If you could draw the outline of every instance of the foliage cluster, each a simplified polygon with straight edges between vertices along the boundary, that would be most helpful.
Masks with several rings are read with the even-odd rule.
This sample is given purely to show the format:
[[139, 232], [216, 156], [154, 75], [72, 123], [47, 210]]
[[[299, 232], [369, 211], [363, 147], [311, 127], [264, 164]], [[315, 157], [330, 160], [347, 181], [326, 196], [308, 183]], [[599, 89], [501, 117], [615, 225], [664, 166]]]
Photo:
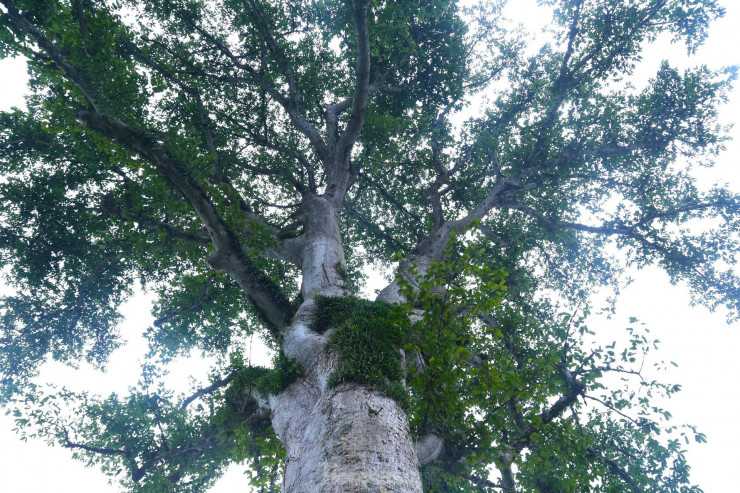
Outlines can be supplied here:
[[[702, 491], [688, 482], [689, 468], [681, 442], [705, 441], [704, 435], [691, 426], [678, 426], [670, 422], [671, 414], [654, 404], [657, 397], [669, 397], [681, 388], [642, 376], [646, 362], [653, 360], [653, 373], [666, 365], [651, 355], [658, 345], [636, 321], [626, 331], [628, 342], [620, 349], [617, 342], [606, 345], [595, 343], [594, 332], [585, 324], [590, 311], [579, 303], [553, 300], [524, 282], [506, 284], [515, 265], [493, 266], [478, 233], [472, 231], [454, 236], [447, 248], [444, 261], [431, 263], [426, 270], [400, 281], [408, 313], [416, 313], [405, 349], [409, 362], [416, 355], [416, 365], [409, 365], [410, 423], [417, 437], [432, 429], [445, 437], [445, 455], [422, 470], [426, 492], [496, 491], [499, 486], [489, 481], [488, 464], [495, 464], [505, 481], [515, 466], [518, 484], [527, 491], [624, 491], [625, 480], [635, 491], [677, 492]], [[665, 464], [665, 469], [656, 469], [654, 464]]]
[[[173, 488], [198, 491], [213, 484], [225, 467], [234, 460], [250, 464], [250, 483], [264, 492], [279, 492], [285, 452], [270, 425], [269, 416], [258, 414], [258, 400], [283, 390], [300, 375], [299, 369], [280, 352], [274, 359], [272, 368], [245, 365], [240, 355], [233, 354], [224, 379], [213, 375], [211, 388], [197, 390], [192, 396], [176, 395], [162, 383], [162, 374], [153, 366], [146, 366], [143, 381], [126, 396], [112, 394], [103, 398], [88, 393], [55, 388], [41, 389], [15, 402], [16, 406], [12, 412], [22, 439], [42, 438], [52, 445], [59, 445], [72, 449], [75, 457], [85, 461], [87, 465], [97, 465], [106, 473], [121, 480], [122, 484], [134, 493], [172, 493]], [[123, 471], [130, 471], [130, 475], [121, 475]]]

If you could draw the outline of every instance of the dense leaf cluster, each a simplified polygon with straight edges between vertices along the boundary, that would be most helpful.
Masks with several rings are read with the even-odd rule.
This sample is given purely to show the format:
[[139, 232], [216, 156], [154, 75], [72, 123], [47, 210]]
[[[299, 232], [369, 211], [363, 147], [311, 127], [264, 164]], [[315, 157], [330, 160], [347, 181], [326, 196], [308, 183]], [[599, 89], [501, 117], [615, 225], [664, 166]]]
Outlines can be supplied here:
[[[653, 399], [673, 395], [680, 387], [646, 379], [641, 372], [657, 344], [640, 325], [626, 329], [628, 343], [619, 350], [616, 341], [608, 345], [595, 344], [581, 308], [564, 313], [561, 306], [505, 281], [511, 276], [504, 270], [487, 266], [488, 259], [477, 240], [458, 238], [448, 246], [446, 259], [403, 285], [411, 308], [422, 310], [411, 327], [405, 354], [417, 356], [407, 382], [411, 397], [409, 418], [416, 437], [432, 430], [445, 436], [445, 454], [423, 469], [426, 491], [493, 491], [513, 484], [515, 470], [517, 485], [525, 491], [624, 491], [626, 486], [636, 491], [701, 491], [688, 483], [688, 466], [679, 440], [706, 440], [695, 428], [670, 425], [670, 413], [655, 406]], [[489, 481], [491, 463], [501, 472], [501, 483]]]
[[409, 338], [405, 313], [396, 309], [390, 304], [378, 301], [372, 302], [354, 297], [321, 297], [316, 297], [317, 311], [312, 329], [322, 333], [330, 328], [334, 329], [328, 338], [327, 348], [334, 351], [337, 357], [336, 368], [329, 381], [329, 386], [335, 386], [343, 382], [354, 382], [363, 384], [397, 400], [402, 407], [408, 408], [408, 396], [404, 385], [405, 375], [402, 350]]

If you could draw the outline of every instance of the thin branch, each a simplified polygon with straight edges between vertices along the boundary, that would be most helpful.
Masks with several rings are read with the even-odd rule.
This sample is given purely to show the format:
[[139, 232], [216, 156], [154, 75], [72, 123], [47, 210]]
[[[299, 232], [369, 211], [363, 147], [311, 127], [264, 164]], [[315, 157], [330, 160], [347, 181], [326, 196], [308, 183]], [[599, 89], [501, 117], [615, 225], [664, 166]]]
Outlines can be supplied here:
[[238, 370], [234, 370], [225, 377], [216, 381], [208, 386], [200, 389], [185, 399], [180, 407], [180, 411], [184, 411], [190, 403], [203, 396], [214, 392], [226, 386], [235, 378], [238, 373]]
[[275, 101], [285, 110], [297, 130], [308, 138], [319, 156], [324, 161], [328, 160], [330, 154], [329, 149], [317, 130], [308, 121], [304, 119], [295, 100], [285, 96], [269, 83], [265, 77], [257, 70], [252, 67], [248, 64], [243, 62], [223, 43], [214, 36], [196, 24], [191, 22], [191, 27], [215, 46], [238, 68], [249, 74], [249, 81], [256, 84], [264, 90]]
[[586, 450], [590, 458], [602, 461], [613, 475], [617, 476], [632, 487], [634, 493], [640, 493], [643, 491], [627, 471], [623, 468], [613, 459], [609, 459], [598, 453], [592, 448], [587, 448]]
[[205, 282], [201, 295], [195, 300], [195, 302], [185, 307], [170, 312], [154, 320], [153, 325], [158, 328], [161, 327], [168, 322], [188, 312], [198, 310], [202, 308], [205, 302], [210, 301], [225, 293], [227, 289], [219, 289], [209, 292], [210, 282]]
[[127, 457], [131, 455], [124, 450], [108, 448], [104, 447], [96, 447], [78, 443], [72, 442], [67, 439], [63, 445], [65, 448], [74, 449], [80, 449], [85, 451], [99, 454], [104, 455], [122, 455]]
[[112, 196], [106, 196], [103, 200], [103, 208], [110, 213], [123, 220], [132, 220], [136, 222], [138, 226], [146, 229], [165, 232], [169, 236], [174, 239], [196, 244], [205, 245], [211, 244], [210, 237], [187, 232], [173, 227], [167, 223], [150, 218], [130, 208], [121, 206], [114, 201]]
[[213, 449], [223, 443], [223, 437], [217, 433], [213, 432], [201, 438], [187, 444], [155, 454], [147, 459], [141, 466], [137, 467], [133, 464], [132, 477], [133, 482], [138, 482], [145, 476], [147, 472], [159, 462], [172, 457], [176, 457], [185, 455], [202, 454], [204, 450]]
[[608, 409], [626, 419], [631, 422], [635, 425], [644, 429], [645, 423], [637, 420], [624, 413], [610, 404], [598, 398], [588, 395], [583, 395], [583, 398], [586, 399], [592, 400], [599, 403]]
[[[256, 175], [267, 175], [278, 176], [284, 179], [292, 185], [299, 193], [303, 194], [307, 192], [305, 186], [287, 169], [282, 167], [277, 169], [273, 168], [263, 167], [251, 165], [242, 160], [234, 161], [234, 164]], [[265, 147], [269, 147], [278, 150], [274, 147], [265, 145]]]
[[397, 198], [387, 190], [379, 183], [370, 176], [362, 172], [358, 172], [357, 175], [363, 182], [367, 184], [375, 190], [389, 203], [394, 206], [405, 216], [418, 224], [422, 224], [423, 220], [420, 216], [411, 212], [399, 202]]
[[129, 457], [132, 455], [128, 451], [120, 449], [115, 449], [107, 447], [97, 447], [79, 443], [72, 442], [69, 437], [69, 433], [66, 427], [60, 424], [64, 440], [63, 447], [71, 449], [80, 449], [89, 452], [105, 455], [121, 455], [125, 457]]
[[[254, 145], [275, 151], [295, 160], [301, 165], [304, 170], [308, 180], [308, 191], [315, 193], [317, 189], [315, 178], [315, 168], [306, 155], [296, 148], [276, 142], [271, 141], [268, 137], [266, 131], [264, 135], [260, 135], [238, 122], [229, 115], [222, 115], [230, 123], [232, 127], [237, 128], [241, 132], [232, 131], [233, 135], [246, 139]], [[286, 170], [291, 176], [283, 175], [282, 167], [280, 173], [273, 174], [284, 176], [294, 187], [301, 194], [305, 193], [306, 189], [305, 185], [290, 172]]]
[[489, 226], [484, 224], [480, 224], [478, 229], [486, 238], [494, 243], [503, 247], [509, 246], [515, 242], [515, 239], [511, 237], [502, 237], [494, 232]]
[[740, 203], [736, 200], [728, 200], [722, 199], [714, 201], [696, 204], [692, 204], [647, 215], [643, 218], [630, 226], [630, 228], [637, 228], [658, 219], [666, 219], [678, 216], [679, 214], [712, 208], [728, 207], [736, 211], [740, 211]]
[[[579, 369], [574, 371], [573, 373], [578, 375], [597, 372], [607, 372], [622, 373], [637, 376], [644, 381], [644, 379], [640, 371], [634, 370], [630, 370], [622, 368], [616, 368], [608, 366], [602, 367], [597, 367], [585, 369]], [[589, 357], [590, 358], [597, 353], [594, 350]], [[586, 363], [584, 362], [581, 366]]]
[[637, 33], [641, 29], [649, 24], [652, 20], [660, 11], [667, 4], [667, 0], [663, 0], [657, 2], [642, 20], [636, 22], [628, 32], [623, 35], [618, 43], [605, 37], [585, 56], [577, 62], [573, 68], [572, 73], [575, 73], [586, 65], [590, 60], [594, 59], [599, 51], [606, 46], [612, 48], [611, 52], [599, 62], [594, 65], [590, 68], [582, 73], [579, 79], [584, 80], [592, 76], [595, 72], [606, 70], [612, 62], [624, 49]]
[[696, 204], [654, 214], [630, 225], [615, 226], [591, 226], [572, 222], [551, 220], [541, 212], [517, 200], [511, 200], [500, 205], [517, 210], [537, 219], [548, 231], [556, 231], [560, 229], [568, 229], [596, 234], [625, 236], [636, 241], [648, 250], [658, 251], [666, 260], [674, 262], [692, 271], [700, 278], [706, 278], [707, 274], [699, 269], [695, 260], [677, 251], [672, 251], [659, 240], [652, 241], [636, 231], [640, 226], [649, 221], [660, 218], [673, 216], [694, 210], [699, 210], [711, 207], [724, 207], [728, 206], [738, 208], [737, 202], [733, 200], [729, 201], [723, 200], [708, 203]]
[[408, 248], [385, 231], [379, 227], [380, 226], [373, 221], [366, 218], [357, 210], [351, 205], [345, 202], [344, 209], [347, 211], [361, 223], [370, 230], [371, 233], [387, 242], [390, 247], [395, 251], [408, 252]]
[[296, 105], [300, 103], [301, 97], [297, 90], [294, 72], [288, 57], [273, 35], [269, 24], [263, 16], [261, 11], [254, 0], [247, 0], [252, 12], [255, 16], [257, 20], [258, 28], [261, 32], [268, 48], [275, 57], [288, 84], [289, 97]]
[[453, 475], [471, 482], [479, 486], [484, 486], [490, 488], [504, 489], [503, 488], [502, 484], [494, 483], [489, 480], [475, 476], [463, 473], [452, 473]]

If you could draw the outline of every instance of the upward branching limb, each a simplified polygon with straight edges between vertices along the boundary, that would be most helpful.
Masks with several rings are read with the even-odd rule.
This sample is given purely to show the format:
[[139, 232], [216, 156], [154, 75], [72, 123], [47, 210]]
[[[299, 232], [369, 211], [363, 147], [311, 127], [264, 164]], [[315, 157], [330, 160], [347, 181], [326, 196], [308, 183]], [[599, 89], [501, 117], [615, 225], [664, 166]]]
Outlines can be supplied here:
[[[659, 14], [662, 9], [667, 5], [669, 0], [659, 0], [654, 3], [652, 7], [643, 12], [643, 16], [635, 21], [629, 29], [615, 39], [603, 35], [596, 44], [582, 57], [573, 64], [572, 72], [577, 82], [581, 82], [609, 70], [617, 57], [624, 52], [626, 48], [639, 34], [644, 29], [650, 25]], [[599, 55], [606, 49], [607, 53], [599, 59]], [[591, 66], [586, 68], [590, 62], [594, 62]], [[580, 74], [576, 73], [583, 70]]]
[[337, 207], [341, 206], [350, 183], [351, 152], [359, 135], [364, 123], [368, 104], [368, 97], [370, 86], [370, 46], [368, 20], [368, 11], [370, 4], [370, 0], [353, 0], [353, 18], [356, 32], [357, 54], [355, 69], [355, 87], [349, 120], [336, 145], [331, 160], [326, 161], [327, 168], [327, 186], [325, 196]]
[[296, 83], [294, 70], [288, 57], [272, 33], [271, 28], [255, 0], [248, 0], [249, 6], [257, 21], [257, 28], [262, 32], [266, 45], [279, 64], [283, 75], [287, 81], [289, 98], [297, 106], [301, 103], [301, 96], [297, 88]]
[[297, 131], [307, 137], [322, 161], [327, 161], [331, 155], [330, 150], [316, 128], [304, 118], [296, 101], [292, 98], [284, 95], [267, 80], [259, 70], [244, 62], [230, 50], [231, 49], [202, 27], [191, 21], [191, 26], [205, 39], [211, 43], [234, 64], [234, 66], [248, 74], [250, 81], [259, 87], [284, 109]]
[[527, 159], [528, 166], [534, 164], [545, 148], [548, 135], [557, 120], [558, 113], [566, 100], [566, 96], [569, 89], [574, 85], [571, 79], [571, 71], [568, 66], [574, 51], [574, 47], [576, 39], [579, 33], [579, 28], [580, 12], [582, 1], [578, 0], [575, 5], [570, 27], [567, 47], [560, 68], [557, 79], [553, 85], [553, 100], [539, 124], [539, 129], [536, 141], [531, 150]]
[[12, 21], [23, 31], [32, 37], [60, 69], [66, 78], [80, 89], [90, 102], [92, 109], [78, 112], [78, 118], [92, 128], [147, 158], [185, 197], [194, 209], [208, 231], [215, 252], [207, 259], [213, 267], [227, 271], [238, 283], [276, 337], [292, 314], [292, 307], [280, 288], [245, 255], [234, 232], [229, 228], [199, 184], [191, 177], [183, 163], [179, 162], [155, 137], [143, 130], [135, 129], [109, 114], [105, 100], [83, 75], [81, 71], [67, 60], [63, 54], [42, 32], [17, 10], [12, 0], [2, 0]]
[[[336, 103], [329, 105], [324, 112], [324, 117], [326, 121], [326, 133], [332, 148], [336, 148], [339, 137], [339, 119], [342, 114], [352, 108], [353, 104], [354, 98], [346, 98]], [[381, 74], [377, 75], [369, 85], [367, 91], [368, 98], [381, 91], [391, 89], [386, 85], [386, 81], [404, 65], [408, 62], [408, 57], [404, 57], [391, 69]]]
[[349, 121], [337, 145], [336, 152], [341, 156], [346, 156], [351, 150], [361, 130], [367, 109], [370, 73], [370, 47], [368, 21], [368, 11], [371, 0], [353, 0], [354, 20], [356, 32], [357, 52], [355, 71], [355, 86]]

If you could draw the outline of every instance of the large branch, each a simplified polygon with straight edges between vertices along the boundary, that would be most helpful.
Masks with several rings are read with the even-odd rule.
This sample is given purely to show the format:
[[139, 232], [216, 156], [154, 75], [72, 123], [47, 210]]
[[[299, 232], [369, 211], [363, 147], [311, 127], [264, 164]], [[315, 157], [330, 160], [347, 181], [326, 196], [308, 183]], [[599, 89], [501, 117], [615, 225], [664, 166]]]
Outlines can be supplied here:
[[558, 417], [569, 407], [574, 404], [579, 396], [585, 391], [586, 387], [583, 383], [576, 379], [574, 375], [569, 370], [565, 369], [563, 374], [567, 387], [566, 391], [558, 398], [559, 399], [540, 415], [543, 425], [551, 422]]
[[368, 100], [370, 65], [370, 50], [368, 20], [368, 14], [369, 0], [353, 0], [355, 26], [357, 37], [357, 56], [355, 72], [355, 89], [349, 121], [337, 145], [336, 152], [341, 156], [347, 155], [351, 150], [358, 136], [364, 122]]
[[444, 452], [444, 439], [435, 433], [428, 433], [418, 438], [415, 444], [415, 451], [420, 464], [423, 466], [433, 462], [441, 458]]
[[[354, 98], [347, 98], [327, 107], [325, 112], [326, 126], [326, 132], [335, 148], [339, 138], [339, 133], [338, 126], [339, 118], [343, 113], [352, 108]], [[375, 94], [383, 90], [390, 90], [390, 87], [386, 85], [386, 80], [400, 69], [404, 64], [408, 62], [408, 57], [404, 57], [401, 61], [390, 70], [376, 76], [372, 83], [369, 84], [367, 91], [367, 97], [369, 98]]]
[[240, 286], [275, 337], [288, 322], [292, 314], [292, 307], [280, 288], [245, 255], [234, 232], [226, 225], [205, 193], [190, 175], [184, 165], [178, 160], [159, 142], [145, 131], [132, 128], [123, 122], [105, 114], [104, 99], [85, 78], [80, 70], [69, 62], [55, 45], [45, 37], [43, 33], [19, 12], [11, 0], [0, 0], [14, 23], [33, 37], [36, 42], [61, 70], [66, 78], [75, 85], [86, 95], [94, 109], [79, 112], [77, 117], [91, 127], [150, 160], [158, 169], [188, 200], [205, 226], [213, 243], [214, 251], [206, 260], [215, 268], [226, 271]]
[[[567, 39], [567, 46], [552, 88], [554, 98], [540, 120], [535, 143], [528, 154], [525, 166], [507, 177], [498, 176], [496, 182], [490, 187], [486, 196], [473, 207], [467, 215], [453, 222], [449, 221], [436, 227], [434, 231], [414, 249], [429, 259], [436, 259], [443, 250], [451, 232], [465, 230], [473, 221], [484, 218], [491, 210], [499, 205], [502, 196], [513, 191], [520, 190], [524, 181], [536, 174], [572, 159], [589, 155], [620, 155], [634, 150], [639, 146], [601, 147], [589, 148], [574, 154], [565, 154], [554, 159], [539, 161], [546, 142], [548, 133], [553, 127], [559, 111], [566, 100], [567, 91], [583, 81], [583, 78], [577, 78], [573, 75], [596, 55], [603, 45], [596, 44], [585, 57], [572, 63], [579, 34], [580, 10], [580, 3], [577, 3], [572, 15]], [[611, 51], [605, 59], [600, 61], [598, 68], [603, 69], [610, 64], [619, 53], [659, 11], [664, 2], [660, 2], [657, 6], [651, 9], [620, 41], [618, 47]]]
[[357, 42], [357, 55], [355, 71], [355, 85], [351, 111], [348, 122], [334, 149], [330, 160], [324, 162], [327, 167], [327, 183], [325, 195], [332, 202], [335, 207], [340, 207], [350, 184], [351, 152], [363, 126], [367, 110], [370, 72], [370, 52], [368, 18], [368, 11], [370, 0], [353, 0], [353, 15], [355, 26]]
[[157, 166], [159, 170], [188, 200], [205, 226], [213, 243], [214, 251], [207, 259], [212, 267], [225, 271], [236, 281], [253, 304], [274, 335], [278, 333], [288, 322], [292, 314], [291, 305], [278, 286], [247, 257], [242, 250], [236, 235], [225, 223], [206, 194], [189, 174], [184, 165], [168, 152], [163, 145], [142, 131], [136, 130], [117, 120], [112, 121], [99, 113], [90, 111], [81, 111], [77, 116], [93, 128], [146, 157]]

